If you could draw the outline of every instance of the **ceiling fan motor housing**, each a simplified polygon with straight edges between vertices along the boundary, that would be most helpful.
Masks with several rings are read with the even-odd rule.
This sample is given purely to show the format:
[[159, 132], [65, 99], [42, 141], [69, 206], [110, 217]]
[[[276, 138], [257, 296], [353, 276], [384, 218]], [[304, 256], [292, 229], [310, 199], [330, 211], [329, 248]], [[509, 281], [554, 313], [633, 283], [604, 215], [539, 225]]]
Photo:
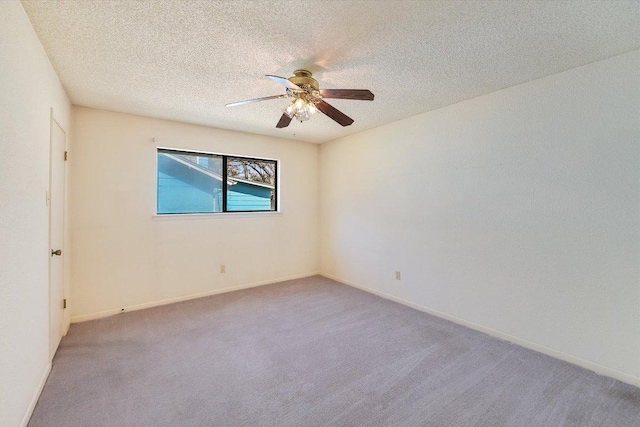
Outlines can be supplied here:
[[319, 86], [317, 80], [311, 77], [312, 73], [306, 70], [301, 69], [294, 71], [294, 76], [288, 78], [289, 81], [304, 89], [319, 90]]

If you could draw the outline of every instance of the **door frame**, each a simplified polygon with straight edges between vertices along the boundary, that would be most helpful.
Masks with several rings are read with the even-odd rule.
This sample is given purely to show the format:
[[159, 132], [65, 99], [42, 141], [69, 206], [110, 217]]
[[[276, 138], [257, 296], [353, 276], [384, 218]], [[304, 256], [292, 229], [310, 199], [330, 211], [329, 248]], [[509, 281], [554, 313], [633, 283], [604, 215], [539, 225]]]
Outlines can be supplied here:
[[[52, 205], [51, 201], [52, 193], [52, 181], [54, 146], [54, 126], [58, 126], [64, 135], [64, 148], [65, 154], [67, 149], [68, 135], [66, 130], [55, 117], [54, 109], [50, 107], [50, 130], [49, 153], [49, 183], [47, 193], [48, 221], [48, 248], [47, 252], [48, 262], [48, 293], [49, 293], [47, 310], [48, 314], [48, 338], [49, 360], [52, 360], [57, 349], [53, 349], [51, 344], [52, 316], [51, 308], [53, 303], [53, 284], [51, 276], [51, 267], [53, 258], [50, 253], [52, 246]], [[67, 255], [65, 246], [66, 236], [66, 189], [67, 185], [66, 166], [66, 160], [63, 164], [63, 177], [62, 194], [57, 196], [62, 198], [62, 241], [61, 248], [64, 255]], [[66, 292], [66, 256], [62, 261], [62, 276], [63, 274], [61, 294], [63, 298], [68, 299]], [[62, 336], [66, 335], [69, 326], [65, 320], [65, 313], [63, 309], [60, 327], [63, 331]]]

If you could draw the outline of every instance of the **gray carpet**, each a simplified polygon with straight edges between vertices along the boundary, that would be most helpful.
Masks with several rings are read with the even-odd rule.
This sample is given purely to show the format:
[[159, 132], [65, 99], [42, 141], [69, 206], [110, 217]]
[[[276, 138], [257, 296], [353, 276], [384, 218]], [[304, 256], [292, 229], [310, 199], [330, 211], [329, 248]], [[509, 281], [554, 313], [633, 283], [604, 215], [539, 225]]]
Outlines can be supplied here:
[[640, 426], [640, 389], [620, 382], [349, 287], [316, 276], [119, 315], [71, 326], [55, 357], [52, 371], [29, 425], [38, 426], [382, 426]]

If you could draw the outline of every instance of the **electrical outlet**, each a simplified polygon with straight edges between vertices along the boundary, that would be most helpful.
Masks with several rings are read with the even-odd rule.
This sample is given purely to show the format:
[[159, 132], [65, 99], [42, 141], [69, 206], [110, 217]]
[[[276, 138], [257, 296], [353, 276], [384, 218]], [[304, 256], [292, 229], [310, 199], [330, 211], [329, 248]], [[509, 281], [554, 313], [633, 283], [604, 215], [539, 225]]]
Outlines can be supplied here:
[[395, 279], [397, 280], [401, 280], [401, 273], [400, 271], [396, 271], [395, 274]]
[[221, 264], [220, 267], [220, 273], [225, 273], [226, 269], [224, 264]]

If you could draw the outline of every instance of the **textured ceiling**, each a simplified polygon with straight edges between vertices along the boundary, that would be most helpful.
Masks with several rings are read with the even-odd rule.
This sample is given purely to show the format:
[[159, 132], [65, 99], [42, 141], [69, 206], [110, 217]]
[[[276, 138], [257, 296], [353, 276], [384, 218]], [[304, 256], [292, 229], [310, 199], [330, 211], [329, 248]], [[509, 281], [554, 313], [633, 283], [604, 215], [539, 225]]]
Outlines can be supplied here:
[[[640, 48], [640, 2], [636, 1], [304, 1], [86, 1], [22, 1], [26, 10], [73, 104], [313, 142], [327, 141], [635, 49]], [[320, 113], [305, 123], [294, 122], [286, 129], [274, 128], [288, 100], [280, 99], [231, 108], [223, 106], [229, 102], [283, 93], [283, 88], [263, 76], [268, 73], [288, 77], [298, 68], [310, 69], [323, 88], [370, 89], [376, 96], [375, 101], [328, 100], [356, 121], [345, 129]]]

